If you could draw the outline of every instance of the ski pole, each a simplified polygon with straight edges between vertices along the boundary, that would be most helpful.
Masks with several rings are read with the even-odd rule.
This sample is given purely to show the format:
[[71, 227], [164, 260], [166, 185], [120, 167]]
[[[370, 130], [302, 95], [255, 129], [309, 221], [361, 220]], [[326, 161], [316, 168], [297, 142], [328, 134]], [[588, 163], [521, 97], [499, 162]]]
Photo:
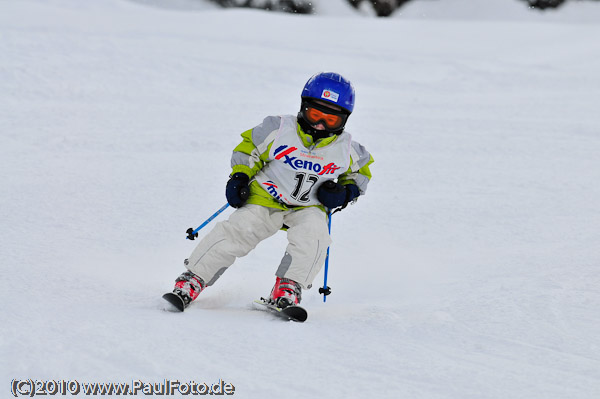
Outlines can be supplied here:
[[[327, 286], [328, 268], [329, 263], [330, 245], [327, 250], [326, 261], [325, 259], [324, 280], [324, 286], [320, 288], [319, 289], [319, 293], [323, 294], [323, 302], [326, 302], [327, 294], [328, 296], [331, 292], [331, 288]], [[330, 211], [328, 214], [328, 223], [329, 235], [331, 235], [331, 222], [332, 214]]]
[[198, 231], [200, 230], [208, 224], [228, 207], [229, 207], [229, 203], [227, 203], [223, 206], [217, 211], [198, 227], [194, 230], [190, 228], [185, 232], [189, 235], [185, 238], [190, 240], [194, 240], [197, 236]]

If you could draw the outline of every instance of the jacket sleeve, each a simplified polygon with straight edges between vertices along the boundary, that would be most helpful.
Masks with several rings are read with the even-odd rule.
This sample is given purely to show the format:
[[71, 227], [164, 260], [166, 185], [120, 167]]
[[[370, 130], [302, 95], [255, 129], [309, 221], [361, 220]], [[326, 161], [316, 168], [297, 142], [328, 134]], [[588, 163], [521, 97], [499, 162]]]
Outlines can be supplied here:
[[355, 184], [358, 186], [361, 195], [365, 195], [368, 184], [371, 178], [370, 166], [374, 161], [374, 160], [370, 153], [360, 144], [352, 140], [350, 153], [351, 155], [351, 165], [349, 169], [339, 177], [339, 182], [342, 184]]
[[281, 125], [281, 117], [277, 116], [267, 116], [260, 125], [246, 131], [241, 134], [243, 140], [233, 151], [231, 160], [232, 174], [239, 172], [246, 173], [251, 179], [268, 161], [269, 150]]

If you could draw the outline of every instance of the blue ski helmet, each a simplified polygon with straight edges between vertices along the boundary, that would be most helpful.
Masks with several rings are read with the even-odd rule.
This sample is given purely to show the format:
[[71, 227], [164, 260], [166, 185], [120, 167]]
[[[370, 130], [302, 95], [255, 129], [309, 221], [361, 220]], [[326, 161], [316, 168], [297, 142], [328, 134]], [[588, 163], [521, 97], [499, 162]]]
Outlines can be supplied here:
[[301, 95], [302, 99], [310, 98], [329, 102], [335, 105], [339, 106], [350, 114], [353, 111], [355, 99], [355, 91], [351, 82], [339, 74], [332, 72], [322, 72], [312, 76], [307, 82], [304, 87]]

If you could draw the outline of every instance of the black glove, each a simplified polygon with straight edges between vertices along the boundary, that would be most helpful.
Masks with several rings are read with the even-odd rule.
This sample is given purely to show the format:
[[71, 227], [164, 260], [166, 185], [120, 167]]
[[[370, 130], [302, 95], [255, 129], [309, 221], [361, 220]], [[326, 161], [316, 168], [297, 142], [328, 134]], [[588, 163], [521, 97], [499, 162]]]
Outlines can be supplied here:
[[360, 195], [360, 192], [358, 188], [355, 184], [351, 184], [343, 185], [332, 180], [328, 180], [319, 186], [317, 193], [318, 200], [326, 207], [330, 209], [340, 207], [345, 208], [347, 204]]
[[232, 207], [237, 208], [241, 207], [245, 203], [248, 198], [250, 193], [248, 185], [249, 181], [249, 177], [245, 173], [237, 172], [231, 176], [226, 186], [226, 195], [227, 201]]
[[347, 193], [345, 204], [346, 205], [351, 202], [360, 195], [360, 191], [358, 187], [354, 184], [347, 184], [345, 186]]

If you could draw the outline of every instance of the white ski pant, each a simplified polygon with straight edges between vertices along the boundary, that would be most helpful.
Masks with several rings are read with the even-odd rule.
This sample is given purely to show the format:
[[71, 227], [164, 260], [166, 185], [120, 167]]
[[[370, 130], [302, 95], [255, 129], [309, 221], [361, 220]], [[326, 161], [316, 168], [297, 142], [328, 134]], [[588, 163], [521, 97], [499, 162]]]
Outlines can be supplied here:
[[314, 207], [285, 211], [251, 204], [247, 204], [231, 214], [228, 220], [220, 222], [203, 238], [187, 260], [186, 266], [189, 270], [203, 279], [207, 286], [211, 285], [234, 263], [235, 259], [246, 255], [263, 240], [275, 234], [285, 224], [288, 228], [287, 232], [288, 244], [286, 251], [276, 272], [276, 276], [291, 279], [299, 283], [304, 289], [308, 289], [324, 263], [328, 247], [331, 242], [328, 230], [326, 214], [318, 208]]

